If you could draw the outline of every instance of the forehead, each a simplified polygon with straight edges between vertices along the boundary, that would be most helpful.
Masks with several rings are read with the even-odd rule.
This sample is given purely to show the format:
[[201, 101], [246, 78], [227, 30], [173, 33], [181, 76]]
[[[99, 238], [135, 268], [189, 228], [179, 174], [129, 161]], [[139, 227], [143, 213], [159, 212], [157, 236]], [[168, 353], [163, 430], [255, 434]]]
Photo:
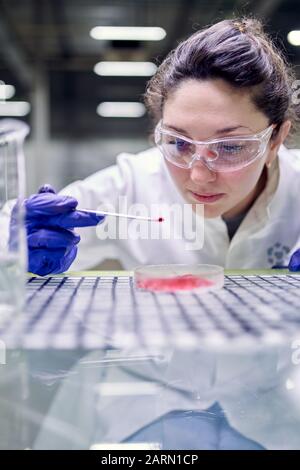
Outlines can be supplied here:
[[251, 99], [251, 95], [249, 90], [240, 90], [233, 88], [223, 80], [219, 79], [202, 81], [193, 79], [189, 79], [184, 81], [170, 94], [165, 102], [163, 112], [163, 122], [188, 131], [199, 138], [199, 132], [202, 131], [201, 137], [213, 135], [216, 130], [228, 127], [243, 126], [254, 132], [263, 129], [268, 122], [267, 117], [260, 111], [255, 106]]

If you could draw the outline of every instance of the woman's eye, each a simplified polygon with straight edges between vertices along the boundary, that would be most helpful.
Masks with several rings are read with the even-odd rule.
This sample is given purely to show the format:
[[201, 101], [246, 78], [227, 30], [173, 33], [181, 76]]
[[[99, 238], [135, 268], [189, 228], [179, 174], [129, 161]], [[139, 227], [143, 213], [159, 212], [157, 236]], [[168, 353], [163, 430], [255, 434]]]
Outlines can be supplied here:
[[221, 148], [219, 149], [226, 154], [233, 154], [240, 153], [242, 150], [243, 152], [243, 145], [235, 144], [224, 144], [220, 146]]
[[190, 148], [191, 144], [182, 139], [171, 136], [169, 136], [167, 140], [167, 144], [173, 146], [175, 151], [179, 152], [177, 153], [182, 153], [187, 152]]
[[175, 146], [176, 144], [176, 149], [180, 152], [184, 152], [188, 150], [190, 145], [189, 143], [181, 139], [177, 138], [176, 138], [174, 142]]

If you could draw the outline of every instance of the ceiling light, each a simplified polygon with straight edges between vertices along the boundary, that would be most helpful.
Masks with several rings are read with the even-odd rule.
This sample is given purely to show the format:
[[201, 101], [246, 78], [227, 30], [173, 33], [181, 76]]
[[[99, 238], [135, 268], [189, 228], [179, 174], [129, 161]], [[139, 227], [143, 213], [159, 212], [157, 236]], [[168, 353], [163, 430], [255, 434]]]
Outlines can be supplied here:
[[116, 61], [106, 61], [97, 63], [94, 68], [94, 72], [98, 75], [103, 76], [151, 76], [157, 71], [157, 67], [154, 63], [150, 62], [138, 62]]
[[300, 30], [292, 30], [294, 31], [290, 31], [287, 36], [288, 42], [292, 45], [296, 46], [300, 46]]
[[11, 101], [7, 102], [5, 101], [1, 102], [0, 100], [0, 116], [11, 116], [20, 117], [25, 116], [29, 113], [31, 108], [30, 103], [23, 101]]
[[136, 102], [103, 102], [98, 105], [97, 110], [98, 115], [103, 117], [126, 118], [137, 118], [142, 117], [145, 113], [145, 107], [142, 103]]
[[162, 28], [158, 27], [126, 27], [104, 26], [97, 26], [92, 28], [90, 32], [90, 36], [94, 39], [99, 40], [116, 40], [139, 41], [158, 41], [164, 39], [166, 35], [166, 31]]
[[0, 100], [4, 100], [11, 99], [15, 94], [15, 87], [12, 85], [5, 84], [5, 83], [0, 81]]

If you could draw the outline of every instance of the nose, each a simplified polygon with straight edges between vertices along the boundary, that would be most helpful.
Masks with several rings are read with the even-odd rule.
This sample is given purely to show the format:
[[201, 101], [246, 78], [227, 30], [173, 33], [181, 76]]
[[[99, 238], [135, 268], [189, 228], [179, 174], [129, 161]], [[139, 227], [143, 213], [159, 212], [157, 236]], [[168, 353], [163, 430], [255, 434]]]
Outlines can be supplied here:
[[190, 173], [190, 177], [193, 182], [196, 183], [208, 182], [215, 181], [217, 176], [215, 171], [212, 170], [206, 165], [204, 160], [209, 161], [213, 157], [208, 149], [200, 148], [197, 154], [198, 159], [195, 159], [191, 168]]

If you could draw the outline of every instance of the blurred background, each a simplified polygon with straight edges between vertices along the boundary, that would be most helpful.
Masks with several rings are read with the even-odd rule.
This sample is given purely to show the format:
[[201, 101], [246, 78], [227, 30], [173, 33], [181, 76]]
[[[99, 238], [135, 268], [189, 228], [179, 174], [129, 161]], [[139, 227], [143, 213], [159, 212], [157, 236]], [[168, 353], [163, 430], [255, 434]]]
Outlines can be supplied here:
[[250, 13], [263, 20], [278, 46], [282, 49], [300, 77], [300, 0], [256, 0], [252, 1], [230, 0], [0, 0], [0, 117], [11, 116], [25, 120], [31, 126], [31, 133], [26, 145], [27, 193], [33, 193], [43, 182], [49, 182], [59, 189], [74, 180], [82, 178], [113, 163], [117, 154], [121, 152], [137, 152], [150, 146], [149, 134], [151, 123], [145, 112], [142, 98], [147, 82], [167, 53], [183, 39], [201, 27], [225, 18]]

